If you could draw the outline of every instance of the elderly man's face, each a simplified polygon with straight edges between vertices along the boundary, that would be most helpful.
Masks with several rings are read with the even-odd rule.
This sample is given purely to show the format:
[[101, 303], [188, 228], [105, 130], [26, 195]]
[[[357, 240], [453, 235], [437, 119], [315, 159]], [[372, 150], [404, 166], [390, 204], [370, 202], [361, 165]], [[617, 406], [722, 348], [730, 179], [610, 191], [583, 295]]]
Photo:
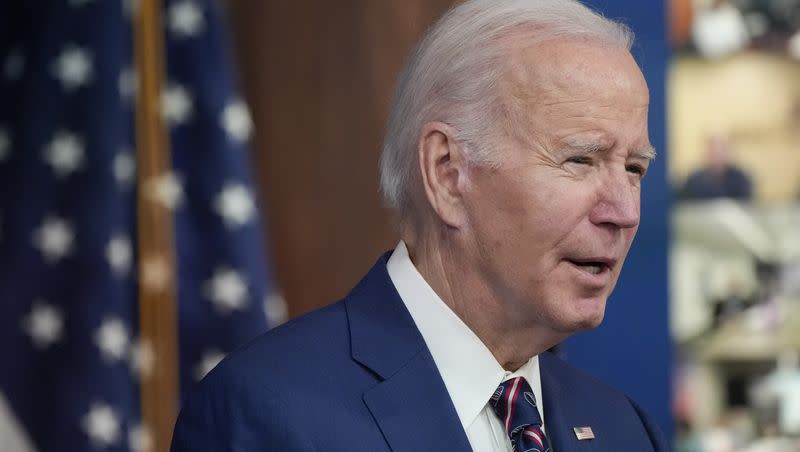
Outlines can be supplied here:
[[564, 335], [599, 325], [603, 317], [606, 300], [614, 287], [639, 223], [641, 179], [649, 164], [651, 149], [647, 129], [648, 89], [641, 73], [629, 52], [577, 41], [550, 41], [515, 53], [502, 87], [513, 119], [508, 126], [508, 139], [498, 144], [501, 168], [474, 167], [470, 171], [470, 188], [464, 197], [470, 222], [466, 233], [482, 277], [490, 291], [505, 306], [509, 321], [523, 325], [539, 324]]

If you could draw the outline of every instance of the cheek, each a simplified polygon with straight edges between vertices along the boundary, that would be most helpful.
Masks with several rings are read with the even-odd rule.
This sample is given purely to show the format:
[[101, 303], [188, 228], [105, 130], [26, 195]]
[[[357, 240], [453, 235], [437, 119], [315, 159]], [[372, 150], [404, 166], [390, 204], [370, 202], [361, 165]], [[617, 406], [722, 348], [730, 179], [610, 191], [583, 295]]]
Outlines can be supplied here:
[[625, 239], [626, 245], [625, 253], [627, 256], [627, 252], [630, 248], [638, 230], [638, 224], [637, 226], [632, 228], [623, 230], [623, 234]]
[[568, 236], [588, 218], [592, 208], [597, 202], [598, 196], [595, 189], [587, 184], [580, 181], [568, 180], [559, 180], [554, 183], [543, 186], [536, 192], [535, 208], [528, 213], [538, 224], [540, 232], [544, 232], [547, 238], [560, 238]]
[[514, 261], [530, 262], [541, 259], [547, 253], [558, 252], [557, 245], [571, 236], [584, 221], [597, 197], [596, 190], [590, 181], [578, 181], [544, 171], [531, 171], [524, 173], [505, 174], [502, 180], [495, 178], [485, 179], [475, 185], [474, 197], [468, 207], [471, 225], [480, 242], [484, 252], [491, 251], [502, 256], [509, 265], [514, 265]]
[[504, 232], [507, 237], [513, 237], [520, 242], [516, 244], [517, 248], [514, 252], [524, 254], [528, 260], [541, 257], [547, 250], [552, 250], [555, 245], [575, 227], [577, 216], [572, 202], [564, 198], [562, 193], [555, 191], [534, 188], [528, 192], [525, 197], [520, 197], [511, 210], [502, 212], [508, 227]]

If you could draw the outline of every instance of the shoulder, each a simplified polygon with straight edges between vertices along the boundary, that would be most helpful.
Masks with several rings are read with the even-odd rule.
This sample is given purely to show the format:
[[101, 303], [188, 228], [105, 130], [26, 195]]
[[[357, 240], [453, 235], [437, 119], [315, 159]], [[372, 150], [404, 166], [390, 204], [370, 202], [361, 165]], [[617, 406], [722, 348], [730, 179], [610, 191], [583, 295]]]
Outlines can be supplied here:
[[545, 353], [539, 356], [543, 382], [546, 382], [555, 387], [558, 393], [553, 395], [559, 400], [581, 400], [585, 404], [597, 405], [601, 404], [607, 410], [616, 408], [628, 411], [636, 409], [628, 396], [603, 381], [580, 369], [569, 364], [560, 358], [550, 353]]
[[244, 450], [260, 450], [261, 445], [267, 444], [287, 450], [300, 450], [304, 442], [302, 432], [294, 431], [298, 423], [292, 420], [303, 417], [294, 403], [289, 403], [291, 394], [299, 392], [298, 388], [326, 371], [320, 368], [321, 362], [343, 361], [348, 356], [346, 319], [343, 306], [340, 302], [289, 322], [273, 329], [231, 353], [200, 382], [188, 391], [175, 427], [172, 452], [227, 450], [226, 445], [236, 443]]
[[298, 377], [331, 361], [345, 359], [349, 354], [349, 335], [344, 303], [341, 301], [292, 320], [261, 335], [228, 355], [205, 379], [212, 385], [230, 381], [245, 385], [250, 381], [263, 381], [278, 382], [284, 377]]
[[[651, 445], [656, 452], [668, 451], [662, 432], [646, 412], [635, 402], [625, 394], [593, 376], [565, 362], [551, 353], [545, 353], [540, 356], [543, 389], [546, 387], [550, 397], [549, 403], [558, 405], [558, 410], [566, 416], [578, 413], [584, 418], [595, 418], [597, 424], [616, 431], [617, 435], [631, 441], [636, 438]], [[546, 398], [545, 405], [549, 404]]]
[[545, 352], [540, 355], [540, 367], [544, 378], [549, 378], [558, 382], [560, 387], [571, 392], [575, 395], [585, 395], [584, 393], [590, 393], [597, 397], [620, 400], [626, 399], [625, 395], [601, 380], [593, 376], [578, 368], [571, 365], [554, 354], [549, 352]]

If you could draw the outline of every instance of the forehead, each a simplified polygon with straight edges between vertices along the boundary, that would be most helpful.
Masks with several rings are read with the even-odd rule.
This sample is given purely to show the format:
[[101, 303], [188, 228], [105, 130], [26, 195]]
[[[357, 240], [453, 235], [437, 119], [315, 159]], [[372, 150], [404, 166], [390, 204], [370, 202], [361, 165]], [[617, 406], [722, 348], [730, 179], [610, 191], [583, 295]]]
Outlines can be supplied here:
[[570, 39], [556, 39], [510, 49], [501, 87], [506, 98], [512, 102], [542, 106], [593, 101], [595, 103], [624, 108], [646, 107], [649, 101], [648, 89], [641, 72], [630, 53], [626, 49], [574, 38]]
[[510, 119], [508, 132], [525, 143], [533, 139], [563, 141], [568, 138], [583, 138], [634, 147], [647, 147], [647, 111], [649, 100], [648, 90], [642, 74], [629, 51], [623, 48], [575, 39], [560, 39], [510, 49], [504, 75], [500, 83], [501, 95]]

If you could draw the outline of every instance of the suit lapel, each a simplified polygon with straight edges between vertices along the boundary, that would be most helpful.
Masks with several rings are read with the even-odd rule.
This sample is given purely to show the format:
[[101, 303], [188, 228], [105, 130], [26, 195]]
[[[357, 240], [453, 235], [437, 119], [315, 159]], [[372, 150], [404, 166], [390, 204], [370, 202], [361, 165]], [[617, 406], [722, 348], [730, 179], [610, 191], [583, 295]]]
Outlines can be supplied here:
[[364, 395], [364, 400], [375, 418], [392, 450], [396, 452], [415, 452], [425, 450], [471, 451], [471, 448], [448, 394], [429, 353], [425, 350], [410, 361], [397, 373]]
[[579, 408], [574, 402], [575, 397], [570, 395], [569, 388], [565, 387], [564, 380], [558, 373], [559, 366], [557, 362], [558, 358], [550, 353], [546, 352], [539, 355], [543, 399], [546, 412], [546, 421], [547, 434], [554, 452], [571, 451], [598, 451], [602, 437], [591, 440], [578, 440], [573, 428], [586, 426], [596, 428], [588, 419], [584, 417]]
[[[572, 368], [550, 353], [542, 353], [540, 357], [541, 378], [546, 414], [547, 431], [555, 452], [584, 452], [653, 451], [655, 447], [662, 450], [660, 446], [654, 446], [652, 435], [645, 426], [643, 419], [629, 399], [622, 394]], [[591, 427], [595, 438], [590, 440], [579, 440], [573, 429], [577, 427]], [[660, 438], [656, 431], [655, 436]]]
[[375, 373], [380, 383], [363, 395], [364, 401], [375, 419], [392, 451], [397, 452], [409, 452], [423, 450], [442, 450], [469, 451], [471, 448], [438, 370], [422, 337], [386, 272], [387, 252], [348, 296], [345, 303], [350, 324], [352, 358]]

